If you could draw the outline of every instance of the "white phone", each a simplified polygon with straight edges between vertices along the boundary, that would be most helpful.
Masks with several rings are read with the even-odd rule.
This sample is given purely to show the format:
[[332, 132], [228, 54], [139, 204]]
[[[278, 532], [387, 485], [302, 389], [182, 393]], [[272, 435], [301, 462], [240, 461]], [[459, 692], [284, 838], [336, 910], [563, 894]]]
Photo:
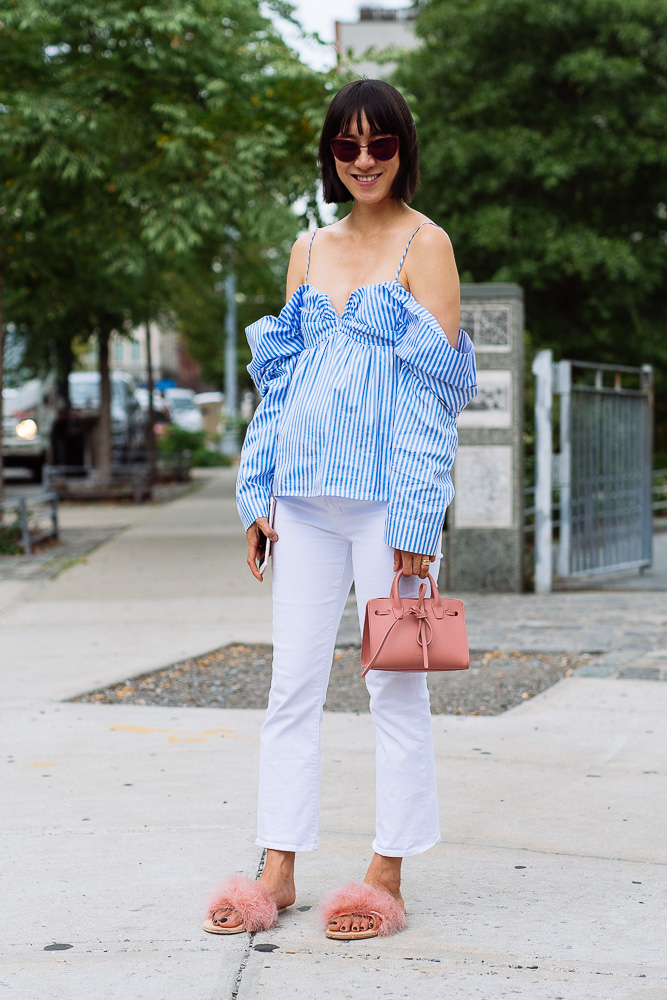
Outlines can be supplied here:
[[[265, 546], [264, 557], [259, 568], [259, 573], [263, 574], [267, 567], [271, 552], [271, 539], [265, 536]], [[276, 498], [272, 495], [270, 502], [270, 506], [268, 519], [270, 527], [273, 528], [275, 518]]]

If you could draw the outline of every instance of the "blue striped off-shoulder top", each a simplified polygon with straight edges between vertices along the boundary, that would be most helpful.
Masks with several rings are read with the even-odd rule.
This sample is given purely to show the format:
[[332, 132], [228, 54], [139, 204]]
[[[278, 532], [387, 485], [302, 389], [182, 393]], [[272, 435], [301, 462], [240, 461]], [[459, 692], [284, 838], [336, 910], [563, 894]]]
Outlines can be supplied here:
[[341, 496], [355, 499], [388, 501], [384, 540], [395, 548], [433, 556], [439, 549], [444, 514], [454, 492], [450, 474], [457, 448], [456, 416], [477, 393], [473, 343], [462, 329], [456, 351], [435, 318], [398, 281], [408, 248], [420, 225], [407, 243], [395, 279], [355, 289], [340, 317], [326, 294], [306, 281], [296, 289], [278, 317], [265, 316], [245, 329], [254, 358], [248, 369], [262, 397], [246, 435], [237, 482], [237, 506], [245, 528], [269, 512], [270, 496]]

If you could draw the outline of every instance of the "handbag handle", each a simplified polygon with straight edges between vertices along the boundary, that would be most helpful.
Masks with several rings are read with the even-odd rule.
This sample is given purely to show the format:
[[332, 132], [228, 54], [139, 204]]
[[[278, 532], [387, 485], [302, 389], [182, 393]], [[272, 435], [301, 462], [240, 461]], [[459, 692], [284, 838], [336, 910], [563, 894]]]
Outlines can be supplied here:
[[[391, 588], [390, 595], [392, 602], [392, 607], [395, 617], [399, 618], [403, 616], [403, 609], [399, 593], [399, 583], [400, 579], [404, 574], [401, 568], [396, 573]], [[433, 601], [433, 610], [435, 615], [438, 619], [442, 618], [443, 610], [441, 598], [436, 583], [429, 572], [428, 577], [430, 585], [430, 596]]]

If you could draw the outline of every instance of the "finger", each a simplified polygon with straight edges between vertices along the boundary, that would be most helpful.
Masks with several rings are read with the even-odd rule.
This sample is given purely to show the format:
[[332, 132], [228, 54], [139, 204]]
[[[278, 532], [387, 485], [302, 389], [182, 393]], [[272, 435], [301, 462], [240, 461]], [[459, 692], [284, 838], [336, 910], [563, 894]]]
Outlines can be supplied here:
[[402, 561], [401, 554], [399, 550], [395, 549], [394, 551], [394, 555], [393, 568], [394, 572], [397, 572], [401, 566]]
[[404, 551], [401, 553], [402, 557], [402, 564], [403, 574], [406, 576], [412, 576], [412, 554]]
[[259, 548], [255, 539], [256, 538], [248, 538], [248, 548], [247, 563], [253, 576], [261, 582], [263, 582], [263, 577], [259, 570], [257, 565], [258, 553]]
[[253, 524], [257, 526], [264, 536], [268, 537], [273, 542], [278, 540], [278, 536], [273, 527], [271, 527], [267, 518], [259, 518]]
[[419, 562], [419, 575], [421, 579], [425, 579], [429, 575], [430, 569], [430, 561], [427, 563], [423, 562], [424, 557], [420, 557]]
[[248, 557], [247, 563], [253, 576], [261, 582], [263, 582], [263, 577], [258, 568], [255, 560]]

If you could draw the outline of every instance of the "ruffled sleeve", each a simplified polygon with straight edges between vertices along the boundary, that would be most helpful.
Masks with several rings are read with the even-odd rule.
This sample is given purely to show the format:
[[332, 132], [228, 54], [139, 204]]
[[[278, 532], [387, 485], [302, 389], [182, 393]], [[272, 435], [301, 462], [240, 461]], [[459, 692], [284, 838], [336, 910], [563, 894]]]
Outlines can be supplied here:
[[458, 350], [452, 347], [435, 318], [405, 291], [406, 326], [399, 336], [395, 352], [399, 360], [397, 395], [393, 426], [389, 502], [384, 538], [391, 547], [422, 554], [435, 555], [439, 550], [445, 512], [454, 494], [450, 473], [456, 453], [458, 439], [455, 419], [458, 414], [477, 393], [475, 357], [472, 342], [464, 330], [459, 331]]
[[405, 306], [409, 319], [394, 353], [435, 393], [455, 416], [477, 395], [475, 356], [472, 342], [465, 331], [459, 330], [458, 348], [454, 349], [434, 316], [406, 292], [407, 299]]
[[236, 487], [237, 508], [245, 529], [260, 517], [268, 517], [273, 481], [277, 438], [276, 427], [297, 360], [304, 347], [304, 343], [300, 328], [300, 313], [303, 286], [299, 286], [278, 317], [265, 316], [245, 329], [253, 358], [248, 370], [262, 398], [249, 425], [242, 451]]

